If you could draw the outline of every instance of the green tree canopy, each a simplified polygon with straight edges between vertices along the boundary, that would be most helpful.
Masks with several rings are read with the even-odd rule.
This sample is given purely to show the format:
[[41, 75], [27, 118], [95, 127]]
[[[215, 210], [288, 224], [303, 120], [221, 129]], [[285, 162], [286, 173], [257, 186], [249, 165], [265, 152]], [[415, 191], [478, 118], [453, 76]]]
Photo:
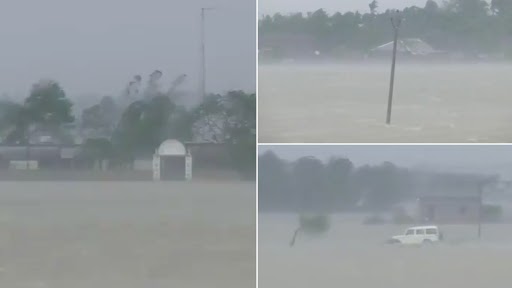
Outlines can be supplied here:
[[[485, 53], [502, 53], [510, 50], [512, 30], [512, 1], [504, 0], [493, 0], [490, 5], [486, 0], [451, 0], [442, 2], [431, 0], [425, 0], [425, 4], [422, 8], [414, 6], [405, 8], [401, 11], [404, 21], [401, 27], [400, 38], [420, 38], [440, 50], [470, 53], [478, 52]], [[305, 14], [297, 13], [286, 15], [280, 14], [266, 15], [259, 21], [259, 46], [280, 52], [280, 57], [287, 57], [287, 50], [296, 51], [297, 39], [302, 39], [300, 43], [306, 42], [308, 47], [319, 47], [324, 55], [337, 56], [340, 49], [347, 49], [364, 53], [373, 48], [392, 40], [391, 10], [377, 12], [378, 2], [374, 1], [369, 4], [370, 9], [369, 13], [361, 14], [354, 12], [341, 13], [337, 12], [329, 15], [322, 9]], [[308, 51], [309, 55], [314, 51]]]
[[72, 111], [73, 104], [66, 96], [64, 91], [56, 81], [41, 81], [33, 85], [30, 95], [25, 101], [24, 106], [30, 119], [34, 123], [41, 124], [47, 127], [57, 127], [63, 124], [75, 121]]

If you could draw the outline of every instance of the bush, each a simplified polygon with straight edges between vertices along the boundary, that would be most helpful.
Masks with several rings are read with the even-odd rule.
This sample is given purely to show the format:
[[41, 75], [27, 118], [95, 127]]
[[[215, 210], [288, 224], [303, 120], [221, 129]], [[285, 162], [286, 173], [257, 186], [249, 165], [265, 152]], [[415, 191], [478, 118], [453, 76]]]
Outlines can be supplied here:
[[503, 210], [501, 206], [497, 205], [483, 205], [482, 208], [482, 220], [488, 222], [499, 222], [502, 220], [503, 216]]
[[324, 215], [300, 215], [299, 220], [300, 229], [306, 234], [322, 234], [326, 232], [330, 229], [330, 221], [328, 216]]

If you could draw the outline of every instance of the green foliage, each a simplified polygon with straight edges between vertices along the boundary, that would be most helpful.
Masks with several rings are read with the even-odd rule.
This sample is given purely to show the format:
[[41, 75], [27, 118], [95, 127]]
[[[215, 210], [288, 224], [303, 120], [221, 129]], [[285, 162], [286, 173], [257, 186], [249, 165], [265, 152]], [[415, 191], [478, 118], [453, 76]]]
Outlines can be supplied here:
[[483, 221], [490, 222], [500, 222], [503, 218], [503, 208], [499, 205], [483, 205], [482, 210], [482, 215]]
[[224, 95], [210, 95], [197, 107], [191, 111], [192, 133], [201, 141], [225, 143], [229, 146], [229, 151], [234, 165], [244, 178], [254, 179], [256, 166], [256, 95], [244, 93], [243, 91], [231, 91]]
[[259, 156], [258, 168], [259, 172], [258, 176], [259, 210], [284, 211], [315, 214], [342, 211], [387, 211], [411, 195], [410, 193], [414, 189], [410, 170], [397, 167], [391, 163], [384, 163], [379, 165], [355, 167], [349, 159], [341, 158], [334, 158], [325, 163], [313, 157], [303, 157], [293, 162], [284, 161], [271, 152], [267, 152]]
[[287, 168], [287, 163], [283, 161], [272, 151], [269, 151], [259, 156], [258, 169], [258, 184], [259, 190], [263, 192], [258, 200], [259, 202], [258, 209], [262, 210], [266, 209], [271, 210], [284, 210], [284, 203], [290, 202], [289, 190], [290, 191], [291, 176]]
[[71, 123], [75, 120], [72, 114], [72, 102], [67, 98], [64, 91], [57, 82], [51, 81], [40, 81], [33, 86], [29, 97], [25, 101], [24, 106], [27, 112], [27, 116], [31, 122], [41, 124], [46, 127], [57, 127], [60, 125], [67, 123]]
[[224, 95], [210, 95], [197, 106], [189, 110], [176, 106], [172, 99], [163, 93], [153, 97], [149, 100], [136, 101], [129, 105], [123, 113], [113, 136], [113, 141], [120, 161], [131, 162], [137, 155], [151, 155], [165, 139], [175, 139], [183, 142], [187, 141], [224, 143], [228, 146], [229, 152], [235, 167], [245, 179], [255, 179], [256, 155], [256, 95], [245, 93], [241, 91], [231, 91]]
[[[401, 28], [400, 37], [407, 38], [421, 38], [436, 48], [441, 50], [463, 52], [503, 52], [504, 47], [500, 43], [506, 42], [512, 32], [512, 1], [504, 0], [493, 0], [490, 6], [485, 0], [453, 0], [447, 1], [440, 7], [438, 3], [432, 0], [428, 0], [423, 8], [419, 7], [407, 7], [401, 13], [405, 20]], [[274, 42], [275, 37], [285, 38], [291, 35], [301, 35], [309, 37], [316, 47], [322, 47], [324, 55], [334, 55], [339, 52], [340, 47], [349, 48], [362, 53], [392, 40], [392, 30], [390, 22], [391, 14], [390, 9], [377, 14], [378, 2], [374, 1], [369, 4], [370, 13], [362, 14], [349, 12], [344, 14], [338, 12], [328, 16], [323, 9], [304, 15], [300, 13], [286, 15], [278, 14], [264, 16], [259, 22], [260, 47], [279, 51], [283, 58], [287, 57], [286, 52], [290, 47], [280, 41]], [[292, 41], [287, 45], [298, 45]]]
[[28, 140], [28, 130], [30, 126], [34, 124], [44, 130], [51, 132], [51, 134], [69, 142], [69, 136], [61, 130], [63, 124], [73, 123], [74, 119], [72, 112], [72, 102], [66, 97], [65, 93], [58, 83], [54, 81], [41, 81], [33, 85], [29, 96], [25, 100], [23, 104], [6, 101], [0, 104], [0, 115], [1, 129], [6, 132], [3, 142], [7, 144], [14, 145], [25, 144]]
[[301, 230], [304, 234], [315, 235], [326, 233], [330, 228], [330, 218], [326, 215], [305, 214], [299, 215], [299, 226]]
[[[120, 165], [130, 164], [138, 156], [150, 156], [164, 140], [173, 139], [183, 142], [216, 142], [226, 144], [235, 167], [245, 179], [255, 179], [256, 155], [256, 95], [244, 93], [243, 91], [231, 91], [224, 95], [211, 95], [191, 110], [176, 106], [175, 88], [184, 80], [185, 75], [181, 75], [173, 83], [170, 90], [165, 93], [160, 92], [156, 82], [162, 73], [156, 70], [152, 75], [144, 94], [144, 100], [135, 100], [122, 111], [112, 97], [103, 97], [100, 102], [82, 111], [80, 127], [87, 139], [82, 147], [82, 157], [94, 160], [108, 159]], [[41, 81], [33, 85], [31, 92], [22, 104], [8, 101], [0, 101], [0, 137], [5, 144], [22, 145], [28, 143], [29, 131], [46, 132], [59, 139], [61, 143], [72, 143], [73, 138], [64, 131], [65, 125], [74, 122], [72, 110], [73, 105], [57, 82], [53, 81]], [[137, 75], [129, 88], [132, 98], [124, 97], [128, 99], [138, 99], [138, 85], [142, 78]], [[120, 99], [121, 105], [129, 104]]]
[[226, 112], [229, 120], [226, 128], [227, 138], [227, 142], [230, 146], [230, 153], [236, 167], [242, 174], [246, 178], [251, 179], [255, 179], [256, 175], [256, 151], [257, 147], [256, 130], [256, 94], [247, 94], [241, 91], [232, 91], [227, 94], [227, 98], [230, 103], [229, 107]]
[[373, 0], [369, 5], [369, 6], [371, 13], [372, 14], [376, 14], [376, 11], [378, 7], [378, 2], [375, 0]]
[[151, 155], [160, 144], [167, 138], [166, 131], [169, 119], [176, 107], [170, 98], [164, 95], [158, 95], [147, 101], [137, 101], [132, 103], [123, 113], [114, 138], [115, 144], [122, 158], [128, 160], [132, 159], [137, 155]]
[[295, 162], [291, 173], [293, 186], [296, 191], [298, 197], [300, 211], [311, 213], [315, 213], [315, 212], [328, 210], [332, 207], [326, 207], [326, 203], [330, 203], [330, 198], [326, 190], [326, 177], [324, 165], [321, 161], [313, 157], [302, 157]]
[[2, 101], [0, 104], [0, 129], [4, 143], [9, 144], [20, 143], [25, 142], [25, 131], [28, 124], [25, 114], [24, 108], [21, 104], [9, 101]]
[[349, 159], [343, 158], [331, 158], [326, 166], [327, 181], [327, 185], [328, 193], [330, 198], [333, 203], [340, 203], [344, 207], [350, 207], [356, 204], [359, 199], [358, 195], [350, 191], [350, 178], [352, 174], [354, 169], [354, 165]]
[[116, 104], [113, 98], [107, 96], [103, 97], [100, 103], [94, 105], [86, 109], [82, 112], [81, 121], [81, 127], [86, 129], [90, 129], [102, 132], [106, 134], [111, 134], [113, 129], [116, 124], [118, 111], [117, 110]]

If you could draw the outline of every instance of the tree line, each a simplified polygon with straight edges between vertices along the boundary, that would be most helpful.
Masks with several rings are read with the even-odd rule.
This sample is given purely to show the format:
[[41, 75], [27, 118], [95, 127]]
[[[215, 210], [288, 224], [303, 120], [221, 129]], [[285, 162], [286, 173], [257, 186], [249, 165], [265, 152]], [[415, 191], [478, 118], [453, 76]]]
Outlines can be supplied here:
[[368, 165], [356, 166], [350, 159], [343, 157], [332, 157], [325, 163], [314, 157], [302, 157], [293, 161], [287, 161], [278, 157], [274, 152], [268, 151], [259, 155], [258, 166], [258, 187], [259, 207], [260, 211], [271, 212], [284, 212], [319, 215], [337, 212], [369, 212], [376, 213], [394, 211], [400, 208], [401, 204], [416, 199], [420, 196], [436, 195], [443, 196], [472, 196], [477, 197], [481, 188], [485, 187], [486, 191], [494, 191], [500, 176], [430, 171], [401, 167], [388, 161], [377, 165]]
[[[403, 9], [399, 15], [405, 20], [401, 26], [400, 36], [404, 38], [420, 38], [439, 50], [469, 53], [503, 53], [512, 59], [512, 1], [506, 0], [494, 0], [490, 3], [484, 0], [453, 0], [445, 1], [441, 4], [432, 0], [428, 0], [423, 7], [414, 6]], [[395, 14], [396, 10], [388, 10], [380, 12], [378, 1], [374, 0], [369, 5], [369, 12], [362, 14], [358, 12], [335, 13], [330, 15], [321, 9], [314, 12], [285, 15], [279, 14], [263, 16], [259, 21], [259, 36], [261, 40], [260, 47], [264, 47], [267, 36], [278, 36], [286, 39], [286, 35], [305, 35], [314, 40], [316, 47], [326, 54], [337, 55], [347, 50], [367, 51], [380, 45], [391, 41], [393, 32], [390, 20]]]
[[392, 163], [386, 162], [379, 165], [365, 165], [357, 168], [349, 159], [341, 157], [333, 157], [326, 164], [314, 157], [303, 157], [293, 162], [289, 162], [279, 158], [274, 152], [270, 151], [259, 156], [258, 169], [259, 210], [264, 211], [304, 213], [326, 213], [363, 210], [372, 211], [383, 211], [412, 196], [410, 192], [413, 186], [411, 172], [407, 169], [399, 167]]
[[110, 160], [113, 165], [130, 166], [136, 157], [151, 156], [160, 144], [167, 139], [175, 139], [184, 142], [205, 142], [222, 143], [227, 145], [231, 159], [237, 169], [247, 177], [255, 178], [256, 154], [256, 95], [239, 91], [231, 91], [224, 94], [209, 94], [197, 104], [187, 107], [180, 104], [175, 89], [164, 92], [157, 86], [157, 81], [161, 76], [161, 72], [157, 70], [151, 75], [145, 90], [141, 93], [137, 84], [143, 79], [139, 76], [135, 76], [135, 80], [129, 83], [125, 92], [119, 97], [105, 96], [96, 104], [83, 110], [75, 117], [73, 102], [67, 96], [64, 90], [57, 81], [50, 80], [40, 81], [34, 84], [27, 98], [21, 102], [5, 99], [0, 102], [0, 136], [4, 145], [27, 145], [35, 131], [54, 136], [60, 144], [74, 144], [74, 134], [83, 135], [82, 151], [88, 158], [96, 160]]

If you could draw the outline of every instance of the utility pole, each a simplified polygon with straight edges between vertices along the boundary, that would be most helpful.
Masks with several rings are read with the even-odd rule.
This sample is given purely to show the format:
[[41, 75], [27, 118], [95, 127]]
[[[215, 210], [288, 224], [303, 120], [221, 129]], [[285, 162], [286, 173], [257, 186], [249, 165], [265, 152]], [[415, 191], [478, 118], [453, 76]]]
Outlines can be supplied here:
[[206, 47], [205, 42], [205, 17], [206, 11], [210, 11], [215, 9], [213, 8], [201, 8], [201, 33], [200, 31], [201, 37], [201, 60], [200, 91], [203, 101], [206, 96], [206, 66], [205, 51]]
[[483, 184], [479, 184], [478, 191], [479, 210], [478, 213], [478, 239], [481, 239], [482, 231], [482, 225], [483, 203]]
[[390, 81], [389, 92], [387, 112], [386, 124], [390, 125], [391, 121], [392, 103], [394, 88], [395, 69], [396, 63], [397, 48], [399, 31], [400, 27], [402, 23], [402, 19], [400, 15], [398, 9], [395, 15], [391, 19], [391, 21], [394, 32], [393, 55], [392, 59], [391, 76]]
[[27, 171], [30, 170], [30, 157], [31, 159], [30, 152], [30, 135], [28, 131], [29, 128], [27, 128], [26, 135], [26, 164], [26, 169]]

